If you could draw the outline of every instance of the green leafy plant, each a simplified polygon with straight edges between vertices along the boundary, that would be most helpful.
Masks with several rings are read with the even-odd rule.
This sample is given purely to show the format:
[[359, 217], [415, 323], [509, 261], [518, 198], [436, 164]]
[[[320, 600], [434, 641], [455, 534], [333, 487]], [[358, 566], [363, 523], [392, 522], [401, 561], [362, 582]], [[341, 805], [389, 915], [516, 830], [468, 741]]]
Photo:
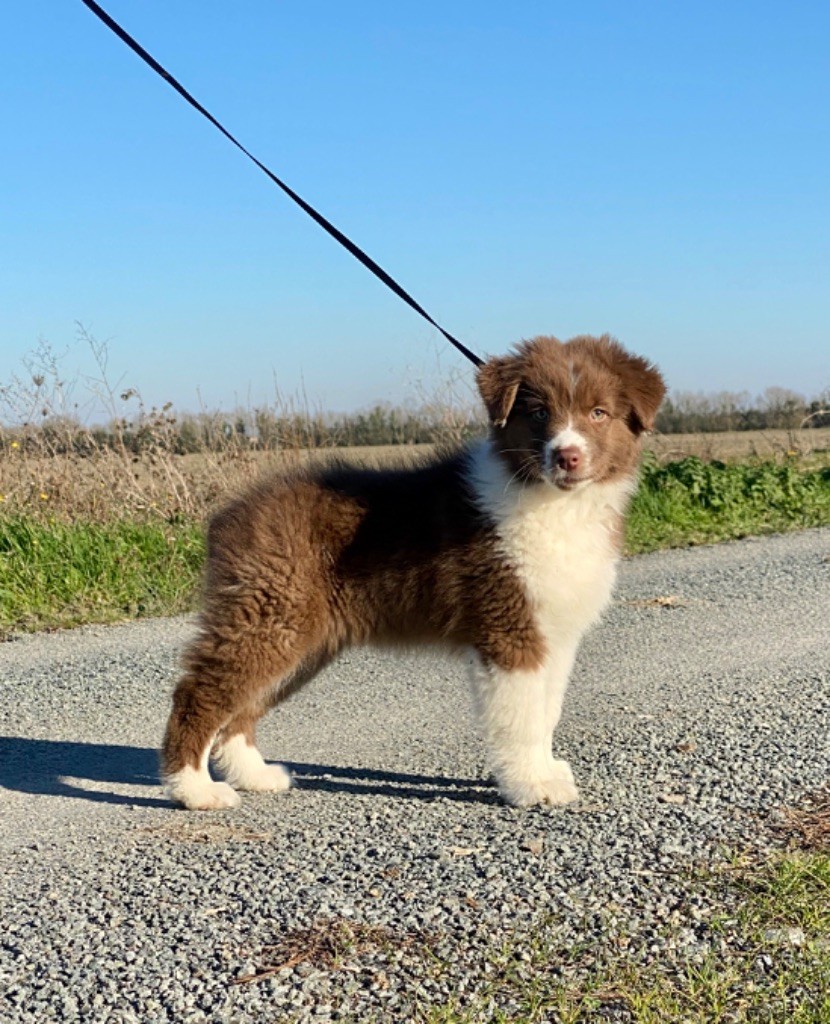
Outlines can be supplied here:
[[794, 459], [781, 464], [769, 461], [728, 464], [718, 461], [705, 462], [699, 458], [691, 456], [661, 465], [652, 456], [644, 461], [639, 488], [633, 501], [628, 524], [628, 550], [633, 553], [668, 546], [709, 542], [758, 534], [830, 524], [830, 467], [804, 471]]

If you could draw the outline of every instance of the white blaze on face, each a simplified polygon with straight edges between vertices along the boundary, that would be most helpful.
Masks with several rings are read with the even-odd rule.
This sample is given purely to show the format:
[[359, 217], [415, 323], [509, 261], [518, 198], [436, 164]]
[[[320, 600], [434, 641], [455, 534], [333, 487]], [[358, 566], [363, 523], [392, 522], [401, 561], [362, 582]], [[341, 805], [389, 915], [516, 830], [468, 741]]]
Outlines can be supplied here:
[[564, 472], [558, 469], [555, 459], [558, 450], [573, 447], [579, 450], [584, 461], [579, 476], [590, 471], [590, 466], [588, 444], [584, 435], [573, 428], [571, 419], [569, 418], [565, 427], [560, 430], [546, 443], [546, 461], [551, 473]]

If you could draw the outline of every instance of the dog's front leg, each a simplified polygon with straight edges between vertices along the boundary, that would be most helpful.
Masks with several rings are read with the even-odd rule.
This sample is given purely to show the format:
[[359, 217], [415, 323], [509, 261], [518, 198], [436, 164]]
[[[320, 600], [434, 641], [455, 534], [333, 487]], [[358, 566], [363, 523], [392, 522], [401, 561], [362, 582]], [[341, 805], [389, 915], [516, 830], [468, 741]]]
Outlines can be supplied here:
[[501, 794], [507, 802], [516, 806], [526, 807], [541, 803], [559, 805], [570, 803], [579, 797], [570, 767], [566, 761], [554, 759], [552, 752], [552, 735], [560, 716], [563, 699], [575, 652], [574, 647], [559, 650], [535, 670], [503, 668], [479, 659], [474, 672], [474, 692], [478, 715], [487, 750], [489, 766], [495, 777]]

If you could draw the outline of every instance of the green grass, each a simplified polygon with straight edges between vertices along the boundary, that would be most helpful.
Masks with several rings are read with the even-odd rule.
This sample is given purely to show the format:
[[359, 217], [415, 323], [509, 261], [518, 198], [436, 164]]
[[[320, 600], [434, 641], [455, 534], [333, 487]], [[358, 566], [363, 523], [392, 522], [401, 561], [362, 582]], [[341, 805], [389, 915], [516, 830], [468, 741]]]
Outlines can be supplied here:
[[626, 546], [630, 554], [663, 548], [705, 543], [830, 524], [830, 466], [806, 471], [794, 463], [756, 462], [733, 464], [688, 457], [662, 466], [647, 458], [643, 466], [639, 489], [632, 503], [627, 526]]
[[[41, 511], [0, 515], [0, 634], [11, 630], [69, 626], [84, 622], [109, 622], [131, 617], [175, 614], [194, 607], [204, 549], [201, 524], [195, 519], [177, 518], [172, 522], [111, 517], [101, 522], [49, 518]], [[627, 533], [627, 550], [631, 553], [830, 524], [830, 467], [803, 471], [794, 463], [759, 462], [729, 465], [690, 457], [660, 467], [653, 459], [645, 462], [639, 489], [632, 504]]]
[[103, 523], [54, 521], [22, 515], [0, 517], [0, 631], [72, 626], [84, 622], [109, 622], [132, 617], [175, 614], [192, 608], [205, 549], [200, 524], [186, 521], [170, 523], [115, 520]]

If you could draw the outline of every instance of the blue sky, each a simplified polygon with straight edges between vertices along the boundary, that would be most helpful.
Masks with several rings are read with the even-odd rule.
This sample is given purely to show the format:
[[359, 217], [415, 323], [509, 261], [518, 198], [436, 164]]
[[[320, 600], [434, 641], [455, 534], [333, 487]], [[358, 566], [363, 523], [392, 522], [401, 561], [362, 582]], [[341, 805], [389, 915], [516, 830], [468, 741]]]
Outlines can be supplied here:
[[[813, 394], [830, 385], [830, 9], [827, 3], [519, 2], [259, 2], [108, 0], [103, 5], [262, 160], [387, 268], [444, 325], [478, 353], [498, 353], [523, 336], [609, 331], [659, 363], [673, 389], [757, 391], [774, 384]], [[232, 408], [303, 387], [313, 403], [334, 411], [414, 398], [446, 372], [472, 376], [434, 331], [349, 257], [75, 0], [48, 0], [7, 9], [0, 44], [0, 240], [0, 382], [6, 381], [41, 337], [63, 352], [67, 374], [89, 371], [89, 357], [76, 340], [76, 321], [108, 344], [111, 369], [152, 403]]]

